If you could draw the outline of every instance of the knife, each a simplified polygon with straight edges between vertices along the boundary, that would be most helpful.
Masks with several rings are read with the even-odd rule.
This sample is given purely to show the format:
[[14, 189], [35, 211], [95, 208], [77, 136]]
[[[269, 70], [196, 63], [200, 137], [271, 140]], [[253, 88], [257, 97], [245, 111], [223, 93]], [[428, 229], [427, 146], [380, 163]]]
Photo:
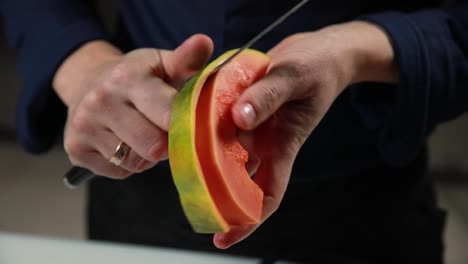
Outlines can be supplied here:
[[[302, 0], [294, 6], [284, 14], [259, 33], [245, 44], [233, 54], [221, 63], [214, 68], [210, 75], [216, 72], [243, 51], [249, 48], [284, 21], [293, 14], [304, 6], [310, 0]], [[85, 182], [97, 176], [91, 171], [87, 169], [75, 166], [70, 169], [65, 175], [63, 179], [64, 185], [71, 189], [75, 189]]]
[[246, 43], [239, 49], [233, 54], [213, 69], [213, 70], [210, 74], [210, 75], [216, 72], [244, 50], [249, 48], [253, 45], [259, 40], [274, 29], [280, 24], [293, 14], [304, 6], [310, 0], [302, 0], [288, 11], [272, 23], [267, 27]]

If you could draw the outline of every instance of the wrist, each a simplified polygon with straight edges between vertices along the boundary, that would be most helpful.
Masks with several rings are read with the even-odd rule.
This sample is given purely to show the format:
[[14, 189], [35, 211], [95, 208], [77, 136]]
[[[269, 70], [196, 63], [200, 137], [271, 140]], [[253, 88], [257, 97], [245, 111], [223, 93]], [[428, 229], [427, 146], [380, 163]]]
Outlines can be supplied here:
[[394, 83], [398, 82], [398, 69], [395, 61], [393, 48], [387, 34], [380, 28], [376, 25], [366, 22], [360, 21], [356, 21], [333, 26], [326, 28], [334, 36], [337, 47], [334, 47], [338, 50], [337, 58], [343, 67], [343, 72], [347, 72], [347, 85], [368, 81]]
[[108, 42], [97, 40], [86, 43], [76, 50], [64, 60], [55, 73], [52, 84], [54, 90], [66, 106], [70, 107], [82, 97], [86, 93], [89, 86], [88, 84], [93, 77], [97, 74], [104, 65], [117, 61], [123, 56], [122, 52]]

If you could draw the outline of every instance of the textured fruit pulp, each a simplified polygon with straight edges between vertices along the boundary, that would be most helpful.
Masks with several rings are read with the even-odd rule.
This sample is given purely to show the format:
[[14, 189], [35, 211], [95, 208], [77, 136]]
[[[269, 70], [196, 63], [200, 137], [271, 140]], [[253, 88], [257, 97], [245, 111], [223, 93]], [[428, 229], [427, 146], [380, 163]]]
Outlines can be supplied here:
[[264, 75], [268, 63], [255, 63], [250, 57], [241, 55], [233, 61], [223, 67], [220, 71], [209, 78], [204, 85], [197, 104], [196, 129], [196, 147], [198, 156], [201, 163], [202, 171], [210, 193], [220, 213], [228, 224], [233, 225], [258, 223], [260, 221], [263, 196], [263, 192], [251, 179], [245, 167], [249, 155], [237, 139], [237, 128], [232, 119], [231, 109], [234, 102], [245, 89]]

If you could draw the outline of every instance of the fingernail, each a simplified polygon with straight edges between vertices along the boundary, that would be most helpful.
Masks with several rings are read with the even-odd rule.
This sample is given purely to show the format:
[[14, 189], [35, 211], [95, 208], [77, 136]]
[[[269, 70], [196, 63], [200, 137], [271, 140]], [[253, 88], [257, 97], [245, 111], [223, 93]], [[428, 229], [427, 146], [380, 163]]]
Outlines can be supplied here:
[[245, 103], [241, 108], [241, 113], [245, 122], [248, 127], [250, 127], [254, 125], [256, 117], [256, 114], [254, 109], [252, 105], [248, 103]]

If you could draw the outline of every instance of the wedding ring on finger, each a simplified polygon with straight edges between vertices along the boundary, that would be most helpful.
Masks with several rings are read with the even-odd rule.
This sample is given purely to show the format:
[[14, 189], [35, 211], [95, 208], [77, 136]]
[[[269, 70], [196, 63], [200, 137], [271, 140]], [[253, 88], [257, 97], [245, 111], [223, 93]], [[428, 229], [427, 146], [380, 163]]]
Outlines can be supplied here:
[[130, 148], [127, 144], [122, 141], [121, 141], [117, 147], [113, 155], [109, 160], [112, 163], [117, 166], [120, 166], [127, 156], [131, 149]]

